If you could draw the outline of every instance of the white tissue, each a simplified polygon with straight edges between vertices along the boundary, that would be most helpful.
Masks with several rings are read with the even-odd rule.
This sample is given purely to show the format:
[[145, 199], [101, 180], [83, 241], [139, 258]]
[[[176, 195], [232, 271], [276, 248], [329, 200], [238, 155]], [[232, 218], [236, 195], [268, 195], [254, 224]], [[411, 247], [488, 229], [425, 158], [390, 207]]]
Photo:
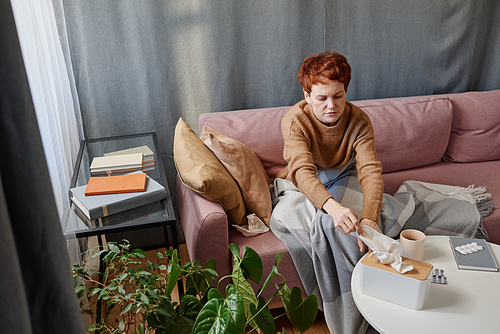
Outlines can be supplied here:
[[401, 244], [397, 241], [385, 235], [378, 232], [372, 228], [366, 225], [361, 225], [363, 230], [363, 235], [358, 234], [359, 238], [374, 252], [369, 256], [375, 255], [382, 264], [388, 264], [393, 268], [400, 273], [404, 273], [413, 269], [413, 266], [405, 264], [402, 260], [402, 254], [403, 252]]
[[243, 236], [248, 237], [254, 236], [263, 233], [267, 232], [270, 230], [266, 224], [254, 213], [247, 215], [248, 223], [249, 224], [243, 225], [237, 225], [235, 224], [233, 225]]

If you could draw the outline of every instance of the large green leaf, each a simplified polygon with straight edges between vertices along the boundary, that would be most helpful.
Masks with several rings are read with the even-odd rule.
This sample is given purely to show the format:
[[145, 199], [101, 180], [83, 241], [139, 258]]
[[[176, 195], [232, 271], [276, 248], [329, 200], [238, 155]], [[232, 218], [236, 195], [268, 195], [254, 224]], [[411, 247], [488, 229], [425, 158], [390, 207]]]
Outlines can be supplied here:
[[240, 257], [240, 253], [239, 246], [235, 244], [231, 244], [228, 246], [235, 259], [236, 260], [234, 261], [242, 259]]
[[198, 315], [192, 330], [192, 334], [220, 334], [225, 333], [229, 326], [232, 321], [230, 313], [228, 309], [224, 307], [224, 302], [219, 299], [215, 298], [208, 301], [204, 306]]
[[[258, 301], [252, 288], [249, 282], [243, 277], [242, 271], [238, 266], [233, 266], [233, 282], [237, 290], [241, 296], [243, 301], [245, 311], [245, 315], [247, 320], [251, 319], [252, 316], [250, 310], [250, 304], [258, 305]], [[253, 328], [257, 326], [255, 322], [250, 324]]]
[[240, 266], [243, 272], [244, 277], [249, 280], [251, 280], [259, 284], [262, 277], [263, 271], [263, 264], [261, 259], [259, 255], [252, 249], [246, 246], [243, 246], [243, 254]]
[[181, 274], [181, 268], [179, 264], [180, 262], [178, 256], [177, 250], [174, 250], [173, 254], [172, 252], [171, 265], [171, 270], [165, 294], [169, 297], [178, 280]]
[[265, 334], [275, 334], [275, 327], [274, 318], [269, 308], [267, 307], [266, 302], [262, 296], [260, 295], [259, 300], [258, 308], [253, 304], [250, 305], [250, 310], [252, 314], [255, 318], [254, 319], [258, 326], [261, 331]]
[[235, 333], [244, 333], [245, 329], [245, 315], [244, 310], [245, 312], [243, 300], [240, 294], [235, 286], [229, 284], [226, 289], [226, 305], [230, 312], [233, 322], [235, 326]]
[[297, 287], [293, 287], [291, 294], [291, 301], [292, 309], [291, 313], [292, 321], [299, 331], [303, 333], [312, 325], [316, 318], [318, 309], [318, 301], [316, 295], [309, 295], [304, 301], [302, 298], [302, 291]]
[[185, 295], [182, 299], [179, 308], [180, 308], [178, 312], [177, 313], [186, 317], [193, 320], [193, 324], [196, 319], [203, 306], [202, 302], [195, 297], [196, 296], [189, 295]]

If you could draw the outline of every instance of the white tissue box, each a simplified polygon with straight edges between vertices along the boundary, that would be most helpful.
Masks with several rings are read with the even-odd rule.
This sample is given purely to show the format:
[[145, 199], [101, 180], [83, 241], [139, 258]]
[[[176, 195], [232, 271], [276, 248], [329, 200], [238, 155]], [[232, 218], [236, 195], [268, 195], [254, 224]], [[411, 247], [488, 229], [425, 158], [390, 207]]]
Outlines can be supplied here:
[[403, 257], [403, 262], [415, 268], [404, 274], [399, 273], [389, 265], [382, 264], [374, 255], [370, 256], [367, 253], [360, 261], [360, 289], [361, 293], [391, 302], [396, 304], [417, 310], [422, 309], [424, 304], [428, 297], [431, 283], [433, 266], [429, 263], [408, 258]]

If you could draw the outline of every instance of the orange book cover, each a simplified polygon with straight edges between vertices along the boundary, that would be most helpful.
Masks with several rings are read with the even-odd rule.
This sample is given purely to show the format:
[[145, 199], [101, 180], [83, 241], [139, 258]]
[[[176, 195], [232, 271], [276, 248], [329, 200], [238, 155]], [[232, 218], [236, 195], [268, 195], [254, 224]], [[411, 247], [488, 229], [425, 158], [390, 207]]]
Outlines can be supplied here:
[[84, 192], [85, 196], [123, 193], [138, 192], [143, 192], [146, 188], [146, 173], [133, 174], [101, 177], [91, 177]]

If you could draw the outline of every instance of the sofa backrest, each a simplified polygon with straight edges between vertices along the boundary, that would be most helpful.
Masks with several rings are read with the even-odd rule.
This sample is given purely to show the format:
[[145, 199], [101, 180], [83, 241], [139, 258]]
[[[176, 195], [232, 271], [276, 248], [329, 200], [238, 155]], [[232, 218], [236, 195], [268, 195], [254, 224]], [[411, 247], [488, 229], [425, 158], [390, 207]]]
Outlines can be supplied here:
[[[383, 166], [383, 171], [388, 172], [418, 167], [436, 163], [442, 160], [457, 162], [483, 161], [500, 159], [500, 90], [485, 92], [470, 92], [462, 93], [355, 101], [351, 102], [363, 109], [371, 119], [375, 134], [375, 143], [377, 155]], [[282, 156], [283, 142], [280, 125], [282, 118], [291, 106], [210, 113], [202, 114], [199, 118], [199, 132], [207, 124], [221, 132], [244, 143], [257, 154], [270, 177], [274, 177], [286, 164]]]

